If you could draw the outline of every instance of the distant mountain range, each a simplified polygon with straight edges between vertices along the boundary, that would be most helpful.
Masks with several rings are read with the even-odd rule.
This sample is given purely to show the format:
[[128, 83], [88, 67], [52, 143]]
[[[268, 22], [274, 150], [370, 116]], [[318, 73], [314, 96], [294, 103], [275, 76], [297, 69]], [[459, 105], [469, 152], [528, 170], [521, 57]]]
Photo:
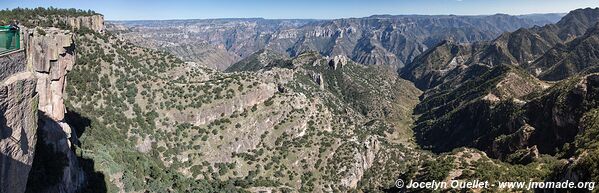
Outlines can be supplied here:
[[356, 62], [364, 64], [383, 64], [399, 68], [412, 61], [415, 57], [444, 40], [448, 39], [461, 43], [468, 43], [493, 39], [504, 32], [551, 23], [559, 20], [563, 14], [542, 14], [513, 16], [501, 14], [482, 16], [467, 16], [445, 15], [430, 16], [424, 15], [374, 15], [369, 17], [326, 20], [276, 20], [256, 18], [244, 19], [169, 20], [145, 21], [110, 21], [107, 26], [109, 30], [120, 33], [129, 40], [141, 46], [166, 50], [187, 61], [194, 61], [216, 69], [223, 70], [233, 63], [255, 52], [265, 48], [292, 56], [296, 56], [303, 52], [313, 50], [325, 56], [345, 55]]
[[577, 52], [591, 52], [575, 56], [586, 61], [574, 66], [563, 60], [569, 56], [565, 53], [575, 51], [576, 47], [593, 40], [595, 30], [590, 30], [595, 25], [599, 18], [599, 9], [578, 9], [563, 17], [557, 24], [549, 24], [542, 27], [523, 28], [513, 32], [505, 33], [490, 42], [479, 42], [472, 44], [465, 44], [445, 40], [418, 57], [401, 70], [402, 77], [412, 80], [419, 88], [424, 89], [432, 88], [454, 77], [457, 71], [465, 71], [467, 66], [478, 65], [494, 66], [507, 64], [522, 67], [534, 75], [546, 80], [560, 80], [586, 69], [593, 64], [588, 62], [596, 58], [592, 46], [583, 51], [579, 49]]

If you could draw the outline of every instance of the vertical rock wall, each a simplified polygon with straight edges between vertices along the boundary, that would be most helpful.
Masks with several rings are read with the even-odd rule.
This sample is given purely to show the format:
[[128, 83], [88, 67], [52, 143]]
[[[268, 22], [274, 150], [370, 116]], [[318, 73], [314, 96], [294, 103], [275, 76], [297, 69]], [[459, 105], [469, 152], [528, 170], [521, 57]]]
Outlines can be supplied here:
[[37, 108], [38, 98], [35, 91], [36, 81], [34, 75], [25, 69], [26, 61], [25, 52], [22, 50], [9, 54], [0, 56], [0, 79], [0, 166], [0, 193], [21, 193], [25, 191], [28, 176], [34, 157], [34, 150], [37, 140]]
[[77, 30], [83, 28], [81, 27], [85, 27], [97, 32], [103, 32], [104, 30], [104, 19], [102, 15], [95, 15], [91, 16], [71, 17], [65, 17], [60, 19], [61, 22], [66, 23], [69, 27], [70, 25], [72, 30]]
[[[44, 184], [43, 188], [31, 190], [35, 192], [75, 192], [83, 187], [85, 182], [85, 176], [72, 149], [72, 143], [77, 141], [75, 133], [71, 128], [64, 120], [66, 109], [64, 103], [64, 95], [67, 82], [67, 74], [72, 68], [75, 63], [75, 52], [74, 35], [70, 31], [53, 28], [43, 29], [44, 33], [40, 34], [40, 30], [36, 29], [29, 29], [25, 31], [27, 39], [26, 44], [28, 64], [31, 68], [37, 80], [35, 88], [39, 96], [39, 116], [38, 137], [39, 139], [37, 148], [42, 148], [45, 152], [37, 152], [33, 165], [32, 175], [36, 175], [29, 178], [32, 187], [40, 187], [36, 184]], [[60, 168], [50, 173], [62, 173], [56, 183], [51, 184], [45, 184], [42, 179], [35, 176], [50, 175], [45, 168]], [[62, 159], [57, 165], [49, 165], [42, 160], [54, 159]]]
[[39, 110], [43, 112], [49, 117], [57, 121], [61, 121], [64, 119], [65, 109], [63, 101], [64, 90], [66, 83], [66, 73], [71, 70], [75, 62], [75, 47], [72, 33], [66, 30], [52, 29], [45, 29], [45, 35], [41, 35], [35, 30], [31, 29], [26, 32], [29, 39], [27, 43], [28, 63], [32, 68], [36, 77], [38, 78], [37, 87], [37, 91], [40, 95], [40, 101]]
[[[37, 28], [29, 29], [22, 27], [22, 44], [24, 49], [0, 56], [0, 193], [21, 193], [26, 191], [33, 192], [78, 192], [85, 184], [85, 176], [72, 149], [72, 142], [77, 141], [76, 137], [69, 125], [64, 122], [64, 118], [66, 111], [63, 99], [64, 92], [67, 82], [67, 72], [71, 70], [75, 62], [75, 52], [74, 35], [69, 31], [56, 28]], [[81, 17], [64, 17], [54, 21], [65, 23], [75, 30], [85, 27], [97, 32], [104, 32], [104, 21], [101, 15]], [[41, 175], [47, 175], [48, 168], [59, 170], [60, 175], [58, 181], [49, 185]], [[60, 166], [55, 165], [49, 166], [43, 160], [61, 159]], [[41, 148], [43, 152], [36, 151], [36, 148]]]

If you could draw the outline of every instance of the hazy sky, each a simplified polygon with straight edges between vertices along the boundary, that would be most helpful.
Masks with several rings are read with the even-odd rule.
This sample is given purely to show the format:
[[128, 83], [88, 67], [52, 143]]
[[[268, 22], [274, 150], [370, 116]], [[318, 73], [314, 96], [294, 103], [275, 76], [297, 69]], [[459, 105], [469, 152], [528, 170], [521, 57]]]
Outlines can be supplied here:
[[165, 19], [216, 18], [243, 18], [252, 17], [275, 18], [303, 18], [324, 19], [354, 17], [363, 17], [376, 14], [391, 14], [395, 15], [408, 14], [445, 14], [468, 15], [503, 13], [512, 14], [545, 13], [555, 12], [563, 13], [574, 9], [599, 6], [599, 0], [292, 0], [175, 0], [44, 0], [0, 0], [0, 8], [31, 7], [49, 7], [91, 9], [104, 14], [106, 19], [111, 20]]

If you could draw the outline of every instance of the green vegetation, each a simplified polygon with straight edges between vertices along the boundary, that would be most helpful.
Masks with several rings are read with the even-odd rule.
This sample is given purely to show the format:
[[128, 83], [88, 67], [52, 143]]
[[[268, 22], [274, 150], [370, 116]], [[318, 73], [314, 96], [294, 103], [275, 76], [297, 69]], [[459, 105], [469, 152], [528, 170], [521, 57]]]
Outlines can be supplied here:
[[66, 23], [55, 22], [59, 21], [54, 18], [63, 17], [74, 17], [83, 16], [100, 15], [94, 11], [88, 10], [83, 10], [71, 8], [72, 9], [62, 9], [50, 7], [48, 8], [39, 7], [37, 8], [22, 8], [8, 9], [0, 10], [0, 25], [7, 25], [14, 20], [18, 21], [23, 25], [29, 27], [55, 27], [66, 28]]
[[[541, 156], [526, 164], [509, 164], [489, 158], [480, 151], [465, 148], [438, 155], [420, 149], [414, 142], [411, 131], [414, 107], [420, 117], [416, 127], [418, 131], [441, 130], [448, 132], [427, 139], [437, 142], [448, 151], [455, 147], [468, 146], [490, 151], [487, 147], [494, 143], [501, 147], [513, 140], [523, 123], [519, 118], [528, 112], [522, 103], [512, 100], [512, 93], [497, 89], [497, 85], [510, 73], [522, 75], [518, 68], [496, 67], [452, 89], [433, 91], [417, 106], [421, 92], [410, 83], [398, 78], [393, 69], [377, 66], [364, 67], [350, 62], [336, 69], [328, 65], [328, 60], [313, 52], [306, 52], [293, 59], [269, 60], [268, 64], [256, 63], [258, 58], [251, 58], [249, 71], [226, 73], [184, 63], [170, 54], [135, 46], [110, 33], [98, 33], [84, 28], [76, 31], [77, 63], [70, 73], [66, 101], [68, 109], [90, 119], [90, 124], [80, 136], [81, 145], [74, 148], [80, 158], [93, 160], [92, 167], [105, 176], [96, 179], [106, 184], [109, 192], [242, 192], [254, 187], [263, 187], [283, 191], [313, 192], [323, 190], [338, 192], [360, 191], [373, 192], [391, 190], [396, 179], [444, 180], [448, 178], [497, 180], [516, 179], [531, 179], [540, 180], [549, 175], [556, 166], [560, 166], [554, 158]], [[596, 149], [592, 137], [596, 135], [596, 110], [586, 114], [582, 122], [589, 127], [572, 146]], [[488, 93], [507, 94], [510, 100], [494, 102], [483, 99]], [[582, 159], [580, 167], [596, 167], [596, 153]], [[448, 138], [455, 137], [456, 133], [465, 139], [446, 144]], [[75, 9], [71, 15], [96, 14]], [[540, 100], [545, 94], [537, 92], [529, 100]], [[47, 15], [60, 14], [59, 10], [39, 12]], [[568, 100], [562, 94], [555, 95], [560, 103]], [[595, 180], [599, 172], [592, 170], [589, 174]], [[583, 105], [591, 107], [597, 104], [588, 101]], [[24, 10], [25, 15], [35, 15], [30, 11]], [[504, 155], [515, 157], [525, 153], [518, 154]], [[358, 187], [350, 187], [354, 182]], [[43, 25], [56, 25], [51, 22]]]
[[[91, 118], [91, 125], [86, 129], [81, 138], [80, 157], [94, 160], [96, 169], [102, 172], [106, 175], [104, 183], [108, 185], [109, 192], [118, 192], [119, 188], [113, 185], [111, 181], [116, 180], [123, 184], [124, 191], [177, 192], [215, 192], [219, 191], [232, 192], [241, 191], [230, 182], [213, 179], [198, 180], [183, 175], [177, 171], [182, 163], [174, 163], [169, 166], [165, 165], [160, 156], [180, 147], [157, 148], [155, 142], [151, 151], [147, 153], [141, 153], [136, 148], [137, 139], [148, 137], [156, 138], [167, 135], [158, 129], [159, 115], [157, 111], [158, 107], [149, 103], [143, 106], [138, 104], [136, 98], [140, 96], [140, 88], [144, 89], [146, 95], [156, 95], [156, 92], [151, 92], [151, 87], [137, 87], [145, 82], [151, 82], [161, 77], [157, 74], [182, 64], [180, 60], [162, 53], [138, 48], [118, 40], [109, 34], [87, 33], [80, 32], [77, 40], [79, 45], [77, 63], [70, 76], [67, 91], [71, 97], [67, 102], [69, 110], [80, 112], [83, 116]], [[116, 46], [110, 48], [100, 47], [102, 42], [109, 43]], [[134, 50], [141, 51], [145, 55], [136, 55]], [[128, 68], [127, 74], [123, 69]], [[147, 99], [157, 98], [153, 96]]]

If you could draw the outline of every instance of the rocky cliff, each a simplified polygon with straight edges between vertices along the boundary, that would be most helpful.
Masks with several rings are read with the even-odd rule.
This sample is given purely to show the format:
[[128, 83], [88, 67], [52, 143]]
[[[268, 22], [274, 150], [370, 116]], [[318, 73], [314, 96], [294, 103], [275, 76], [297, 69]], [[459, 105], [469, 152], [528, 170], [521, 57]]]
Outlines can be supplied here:
[[[23, 50], [0, 56], [0, 78], [2, 82], [0, 89], [0, 112], [1, 128], [0, 149], [2, 153], [0, 160], [0, 192], [20, 193], [25, 192], [75, 192], [85, 185], [85, 179], [72, 148], [73, 143], [77, 142], [76, 135], [69, 125], [65, 122], [66, 109], [64, 103], [64, 97], [68, 71], [70, 71], [75, 63], [75, 41], [73, 35], [70, 31], [51, 27], [47, 28], [38, 27], [32, 28], [21, 26]], [[60, 17], [56, 22], [66, 22], [73, 30], [78, 30], [84, 27], [99, 32], [103, 31], [103, 19], [101, 15], [85, 17]], [[53, 174], [48, 173], [48, 168], [41, 168], [40, 165], [47, 166], [53, 163], [62, 163], [51, 165], [50, 168], [58, 168]], [[39, 160], [53, 160], [43, 163]]]
[[69, 17], [60, 17], [57, 21], [57, 22], [61, 22], [67, 24], [65, 25], [70, 26], [70, 30], [75, 31], [75, 30], [79, 30], [83, 28], [87, 28], [94, 31], [99, 32], [103, 32], [105, 28], [104, 25], [104, 19], [103, 15], [93, 15], [89, 16]]
[[34, 150], [37, 140], [37, 126], [38, 120], [37, 116], [38, 96], [35, 91], [36, 83], [36, 79], [33, 73], [26, 68], [26, 56], [24, 51], [20, 50], [12, 53], [0, 56], [0, 65], [2, 69], [0, 72], [0, 130], [0, 192], [5, 193], [21, 193], [25, 191], [25, 187], [30, 169], [33, 161]]
[[[84, 179], [83, 172], [79, 166], [77, 159], [74, 153], [71, 149], [72, 144], [77, 142], [76, 135], [69, 125], [64, 121], [66, 110], [64, 103], [64, 90], [67, 83], [67, 72], [70, 71], [75, 63], [75, 51], [74, 36], [70, 31], [53, 28], [40, 29], [42, 30], [35, 29], [25, 30], [25, 36], [27, 37], [26, 46], [28, 57], [28, 63], [32, 68], [34, 75], [37, 79], [36, 90], [39, 96], [39, 121], [40, 119], [38, 141], [39, 143], [36, 147], [44, 150], [44, 152], [37, 152], [28, 187], [28, 191], [41, 192], [72, 192], [77, 190], [84, 185]], [[40, 172], [38, 164], [47, 165], [47, 163], [41, 163], [37, 160], [49, 159], [44, 157], [61, 160], [64, 162], [53, 167], [62, 168], [55, 172], [62, 174], [55, 184], [48, 184], [39, 180], [41, 176], [49, 176], [48, 172]], [[46, 184], [43, 188], [37, 189], [39, 183]], [[43, 34], [39, 33], [43, 30]]]

